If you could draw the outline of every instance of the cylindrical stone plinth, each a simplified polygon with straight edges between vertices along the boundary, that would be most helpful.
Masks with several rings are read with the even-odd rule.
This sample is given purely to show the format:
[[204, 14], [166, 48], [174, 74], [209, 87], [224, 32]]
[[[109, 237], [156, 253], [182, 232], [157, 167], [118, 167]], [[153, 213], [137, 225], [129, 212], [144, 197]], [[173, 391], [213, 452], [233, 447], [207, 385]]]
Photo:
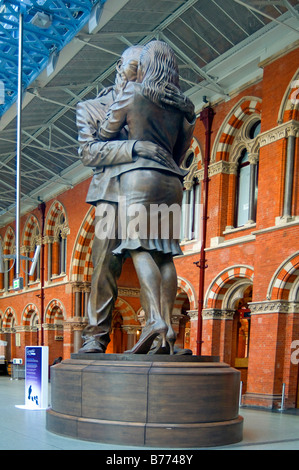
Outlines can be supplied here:
[[243, 420], [239, 415], [239, 397], [240, 373], [226, 364], [218, 362], [207, 362], [208, 358], [195, 357], [154, 356], [126, 355], [108, 355], [101, 355], [100, 360], [81, 356], [67, 360], [51, 368], [51, 407], [47, 412], [47, 429], [52, 432], [75, 438], [105, 443], [124, 445], [173, 448], [178, 447], [188, 448], [226, 445], [242, 440]]

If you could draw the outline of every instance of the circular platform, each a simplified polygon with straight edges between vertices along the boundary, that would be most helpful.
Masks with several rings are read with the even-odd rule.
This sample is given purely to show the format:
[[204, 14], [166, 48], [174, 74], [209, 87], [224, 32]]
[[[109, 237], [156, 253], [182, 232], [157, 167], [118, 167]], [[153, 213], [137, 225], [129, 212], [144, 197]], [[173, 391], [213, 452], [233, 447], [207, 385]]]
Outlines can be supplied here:
[[47, 430], [70, 437], [111, 444], [165, 448], [189, 448], [227, 445], [242, 440], [243, 420], [238, 414], [239, 408], [239, 395], [240, 373], [226, 364], [218, 362], [208, 362], [208, 358], [190, 356], [189, 361], [184, 357], [167, 356], [167, 360], [162, 356], [147, 356], [145, 360], [139, 355], [114, 355], [106, 354], [95, 358], [78, 356], [51, 367], [51, 408], [47, 410]]

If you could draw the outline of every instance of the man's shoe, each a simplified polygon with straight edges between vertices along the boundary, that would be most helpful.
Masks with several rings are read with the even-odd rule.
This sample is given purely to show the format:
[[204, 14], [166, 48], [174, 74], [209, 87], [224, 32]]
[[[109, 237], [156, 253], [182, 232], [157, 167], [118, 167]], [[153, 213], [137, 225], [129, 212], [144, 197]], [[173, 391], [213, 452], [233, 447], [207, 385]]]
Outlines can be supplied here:
[[105, 353], [105, 351], [101, 344], [99, 343], [95, 340], [89, 340], [91, 341], [86, 341], [83, 345], [79, 350], [78, 353]]

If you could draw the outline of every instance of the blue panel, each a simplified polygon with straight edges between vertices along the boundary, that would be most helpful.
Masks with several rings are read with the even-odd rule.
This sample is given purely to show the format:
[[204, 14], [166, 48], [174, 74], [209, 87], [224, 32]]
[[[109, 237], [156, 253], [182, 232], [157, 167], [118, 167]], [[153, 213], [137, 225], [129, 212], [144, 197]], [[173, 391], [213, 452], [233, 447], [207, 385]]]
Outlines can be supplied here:
[[[37, 78], [47, 65], [50, 54], [60, 51], [83, 27], [88, 21], [92, 9], [97, 3], [101, 8], [107, 0], [71, 0], [67, 1], [59, 0], [0, 0], [0, 116], [2, 116], [6, 111], [17, 99], [18, 65], [19, 10], [21, 7], [24, 13], [23, 40], [23, 74], [22, 81], [24, 90]], [[42, 28], [31, 23], [38, 12], [47, 16]], [[47, 17], [51, 19], [50, 24], [46, 22]]]

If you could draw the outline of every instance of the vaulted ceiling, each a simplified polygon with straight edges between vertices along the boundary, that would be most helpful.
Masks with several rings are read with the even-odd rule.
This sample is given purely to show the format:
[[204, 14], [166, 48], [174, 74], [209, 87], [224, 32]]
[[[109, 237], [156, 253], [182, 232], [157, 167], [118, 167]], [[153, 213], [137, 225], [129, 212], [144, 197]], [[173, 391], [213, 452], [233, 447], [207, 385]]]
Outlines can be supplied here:
[[172, 46], [178, 59], [182, 89], [191, 98], [198, 113], [207, 101], [229, 100], [233, 91], [262, 77], [263, 70], [258, 66], [262, 61], [295, 43], [299, 38], [299, 0], [266, 1], [256, 0], [243, 1], [239, 0], [114, 0], [89, 1], [57, 0], [0, 0], [0, 166], [1, 170], [0, 187], [0, 227], [15, 219], [16, 191], [16, 132], [17, 122], [19, 13], [21, 4], [24, 18], [23, 45], [23, 99], [21, 144], [21, 214], [30, 211], [42, 201], [48, 200], [90, 176], [91, 170], [84, 167], [78, 158], [77, 149], [77, 131], [75, 123], [75, 108], [78, 101], [95, 97], [101, 89], [114, 83], [116, 61], [127, 46], [134, 44], [144, 44], [155, 38], [164, 40]]

